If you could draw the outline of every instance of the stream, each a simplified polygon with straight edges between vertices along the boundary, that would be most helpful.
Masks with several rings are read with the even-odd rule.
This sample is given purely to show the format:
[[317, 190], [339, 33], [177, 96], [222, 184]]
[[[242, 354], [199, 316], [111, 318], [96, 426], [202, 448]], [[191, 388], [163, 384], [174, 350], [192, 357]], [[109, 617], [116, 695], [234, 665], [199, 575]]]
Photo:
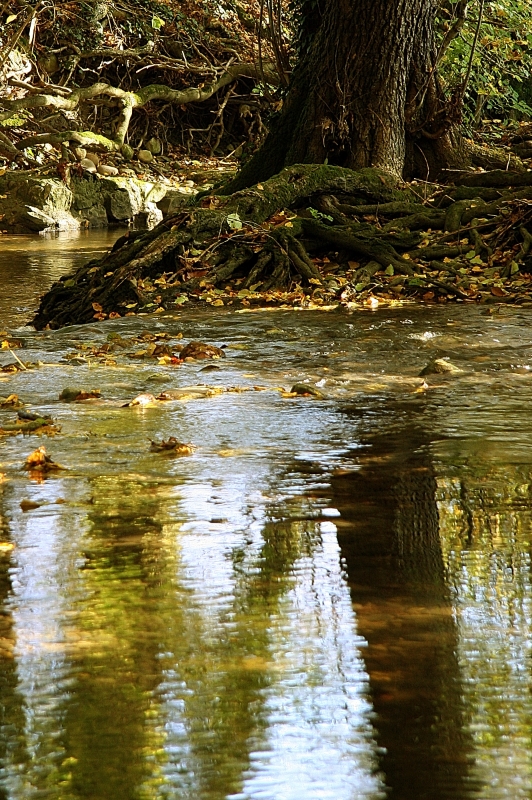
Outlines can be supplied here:
[[[22, 348], [0, 350], [0, 368], [19, 359], [35, 367], [0, 373], [0, 396], [15, 394], [30, 408], [51, 416], [61, 430], [54, 436], [20, 435], [0, 437], [0, 791], [0, 800], [297, 800], [528, 800], [532, 795], [532, 413], [532, 310], [460, 305], [364, 310], [359, 312], [207, 309], [128, 317], [41, 333], [24, 326], [50, 282], [111, 245], [120, 232], [93, 233], [79, 238], [2, 237], [0, 321], [5, 336], [21, 339]], [[108, 342], [129, 341], [146, 333], [175, 342], [198, 340], [225, 347], [226, 358], [173, 365], [149, 356], [97, 358], [89, 354]], [[136, 395], [206, 385], [220, 393], [126, 407]], [[21, 469], [30, 452], [41, 445], [63, 469], [40, 476]], [[172, 437], [195, 446], [192, 456], [150, 451], [150, 442]], [[67, 387], [101, 391], [101, 400], [65, 403], [58, 396]], [[426, 363], [445, 356], [462, 372], [418, 377]], [[299, 381], [318, 388], [324, 398], [290, 396], [286, 390]], [[0, 408], [0, 424], [16, 419], [12, 408]]]

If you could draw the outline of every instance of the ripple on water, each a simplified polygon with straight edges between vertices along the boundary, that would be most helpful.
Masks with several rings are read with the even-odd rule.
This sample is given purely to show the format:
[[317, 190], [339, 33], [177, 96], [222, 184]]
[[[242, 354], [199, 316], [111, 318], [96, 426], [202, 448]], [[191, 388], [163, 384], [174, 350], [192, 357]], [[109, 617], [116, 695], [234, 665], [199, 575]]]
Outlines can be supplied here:
[[[62, 433], [44, 444], [67, 470], [40, 482], [19, 471], [25, 457], [41, 440], [18, 437], [0, 439], [3, 539], [16, 545], [0, 562], [0, 661], [3, 717], [0, 729], [1, 783], [10, 800], [44, 796], [63, 798], [182, 798], [186, 800], [344, 800], [382, 798], [387, 784], [399, 800], [421, 797], [491, 800], [530, 797], [530, 580], [530, 377], [515, 371], [532, 360], [530, 311], [486, 315], [483, 309], [453, 307], [350, 314], [190, 312], [120, 320], [56, 332], [25, 333], [27, 358], [51, 365], [6, 377], [4, 389], [57, 419]], [[60, 358], [83, 341], [104, 342], [111, 330], [131, 337], [146, 328], [229, 346], [217, 372], [201, 373], [204, 363], [189, 363], [178, 369], [140, 360], [109, 367], [60, 364]], [[231, 394], [141, 409], [119, 407], [138, 393], [209, 382], [213, 385], [265, 386], [266, 391]], [[193, 456], [173, 459], [149, 451], [149, 440], [172, 436], [197, 445]], [[104, 405], [62, 404], [57, 399], [65, 385], [101, 389]], [[282, 397], [278, 389], [302, 380], [319, 384], [326, 400]], [[464, 371], [457, 376], [417, 377], [427, 361], [447, 356]], [[19, 505], [25, 498], [39, 506], [25, 513]], [[18, 309], [5, 323], [18, 325]]]

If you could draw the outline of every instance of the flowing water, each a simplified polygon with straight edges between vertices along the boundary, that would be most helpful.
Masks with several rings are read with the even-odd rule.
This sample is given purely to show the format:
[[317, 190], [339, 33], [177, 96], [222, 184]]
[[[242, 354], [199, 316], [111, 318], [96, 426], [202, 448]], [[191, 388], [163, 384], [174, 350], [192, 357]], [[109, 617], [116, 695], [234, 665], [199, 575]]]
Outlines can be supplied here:
[[[0, 510], [0, 798], [71, 800], [375, 800], [490, 800], [532, 797], [532, 525], [532, 311], [458, 306], [347, 312], [202, 310], [126, 318], [52, 332], [13, 331], [27, 319], [39, 289], [107, 243], [92, 236], [80, 242], [13, 237], [1, 255], [3, 327], [26, 344], [14, 354], [41, 367], [0, 374], [0, 395], [15, 393], [32, 408], [51, 415], [62, 428], [55, 437], [7, 436], [0, 439]], [[145, 331], [226, 345], [226, 359], [173, 366], [151, 358], [116, 357], [105, 364], [84, 348], [138, 335]], [[123, 408], [136, 395], [201, 384], [250, 390]], [[20, 469], [28, 453], [41, 444], [64, 469], [43, 477]], [[171, 437], [196, 445], [193, 456], [175, 457], [151, 451], [149, 441]], [[419, 379], [419, 372], [432, 358], [448, 356], [463, 372]], [[63, 404], [57, 398], [64, 387], [102, 390], [102, 400]], [[282, 396], [297, 380], [319, 386], [324, 399]], [[4, 409], [0, 421], [13, 421], [14, 411]], [[77, 362], [65, 358], [76, 351], [87, 357]], [[15, 361], [4, 348], [0, 365]]]

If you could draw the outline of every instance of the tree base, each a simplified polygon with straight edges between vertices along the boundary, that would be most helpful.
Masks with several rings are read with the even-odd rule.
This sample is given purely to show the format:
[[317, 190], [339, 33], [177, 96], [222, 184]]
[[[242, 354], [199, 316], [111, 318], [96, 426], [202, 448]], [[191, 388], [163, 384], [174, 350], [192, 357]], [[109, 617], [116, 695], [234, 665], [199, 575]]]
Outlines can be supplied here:
[[90, 262], [55, 284], [43, 298], [33, 323], [38, 330], [160, 309], [175, 309], [190, 300], [217, 306], [239, 303], [357, 303], [378, 295], [388, 300], [422, 297], [425, 301], [445, 301], [451, 298], [472, 302], [489, 299], [516, 302], [527, 298], [528, 277], [532, 224], [532, 173], [460, 173], [456, 179], [461, 185], [439, 189], [431, 198], [423, 196], [424, 185], [405, 186], [386, 173], [372, 169], [354, 171], [326, 165], [294, 165], [261, 184], [228, 196], [203, 197], [200, 205], [160, 224], [150, 232], [125, 234], [105, 258]]

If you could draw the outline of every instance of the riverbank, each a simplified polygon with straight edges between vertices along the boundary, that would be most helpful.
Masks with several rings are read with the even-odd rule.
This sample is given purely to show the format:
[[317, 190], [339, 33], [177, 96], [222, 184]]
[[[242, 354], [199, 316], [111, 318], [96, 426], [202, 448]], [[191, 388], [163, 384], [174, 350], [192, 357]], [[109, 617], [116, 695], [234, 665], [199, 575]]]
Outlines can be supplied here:
[[454, 178], [454, 185], [443, 186], [401, 182], [375, 169], [353, 171], [326, 165], [294, 165], [261, 184], [231, 195], [206, 194], [198, 202], [190, 201], [149, 232], [128, 231], [105, 257], [84, 266], [55, 284], [43, 298], [33, 324], [40, 329], [153, 311], [160, 313], [191, 303], [217, 307], [229, 306], [303, 308], [341, 306], [350, 309], [417, 302], [428, 304], [464, 303], [527, 305], [532, 303], [531, 206], [532, 172], [464, 172]]
[[[128, 167], [119, 168], [103, 162], [96, 167], [91, 159], [86, 159], [93, 167], [90, 171], [83, 169], [59, 178], [54, 168], [43, 174], [36, 171], [9, 171], [0, 176], [0, 230], [2, 234], [26, 234], [59, 231], [74, 231], [86, 228], [102, 228], [110, 226], [131, 226], [150, 229], [167, 217], [174, 215], [189, 205], [198, 192], [212, 188], [214, 181], [222, 175], [231, 174], [234, 168], [229, 164], [196, 160], [167, 175], [158, 175], [148, 168], [136, 171]], [[98, 157], [92, 154], [96, 162]]]

